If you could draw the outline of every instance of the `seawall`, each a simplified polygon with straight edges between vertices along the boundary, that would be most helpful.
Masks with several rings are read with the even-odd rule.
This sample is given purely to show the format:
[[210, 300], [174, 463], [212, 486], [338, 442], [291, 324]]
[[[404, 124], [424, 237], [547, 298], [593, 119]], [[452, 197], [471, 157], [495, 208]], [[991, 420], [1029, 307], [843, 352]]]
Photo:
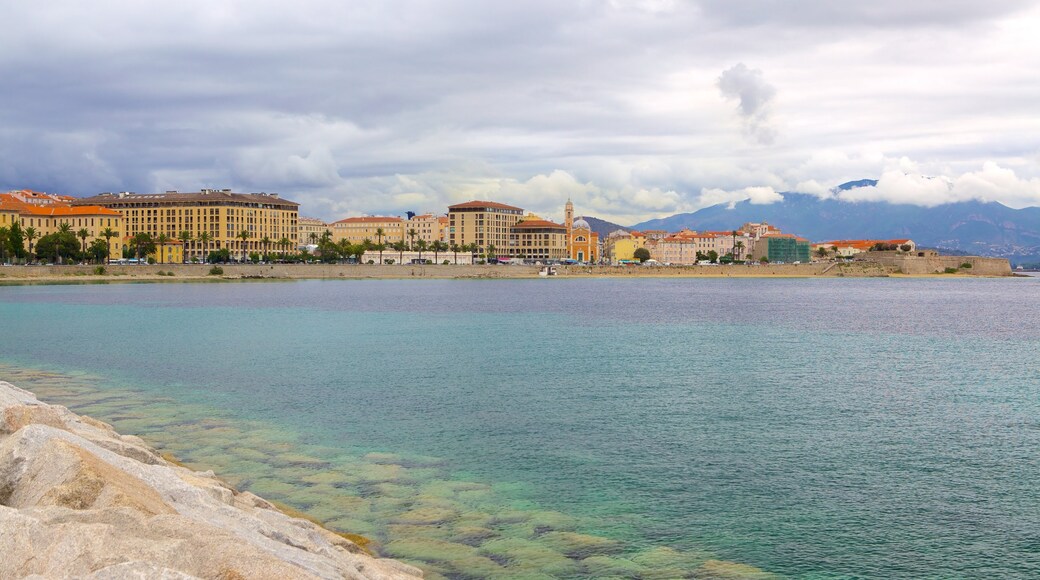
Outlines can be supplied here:
[[310, 522], [288, 516], [258, 496], [233, 489], [210, 472], [198, 472], [170, 463], [137, 437], [117, 434], [108, 424], [73, 413], [64, 407], [42, 403], [31, 393], [0, 380], [0, 578], [151, 578], [290, 579], [339, 578], [385, 580], [422, 578], [422, 571], [396, 561], [374, 557], [352, 541]]

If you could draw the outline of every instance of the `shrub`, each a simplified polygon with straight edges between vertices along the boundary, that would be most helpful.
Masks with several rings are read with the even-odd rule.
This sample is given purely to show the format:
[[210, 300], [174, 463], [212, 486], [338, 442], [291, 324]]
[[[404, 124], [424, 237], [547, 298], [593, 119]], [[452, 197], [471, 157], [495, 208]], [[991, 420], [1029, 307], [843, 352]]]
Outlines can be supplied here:
[[105, 275], [106, 271], [105, 267], [100, 265], [95, 267], [93, 271], [94, 275]]
[[446, 259], [444, 261], [443, 259], [442, 265], [449, 265], [450, 263], [450, 261]]
[[958, 272], [957, 268], [950, 267], [946, 267], [944, 271], [944, 273], [949, 274], [954, 274]]
[[209, 271], [209, 275], [216, 276], [223, 275], [224, 273], [223, 269], [221, 267], [217, 266], [213, 266]]
[[367, 264], [372, 265], [374, 265], [375, 261], [371, 259], [367, 261]]
[[154, 265], [156, 262], [155, 258], [149, 256], [148, 258], [147, 256], [147, 263], [150, 265]]
[[962, 263], [960, 266], [961, 269], [968, 269], [972, 268], [972, 264], [968, 262], [964, 262], [966, 263]]
[[395, 262], [395, 260], [391, 258], [390, 259], [386, 259], [385, 258], [384, 263], [388, 265], [393, 265]]

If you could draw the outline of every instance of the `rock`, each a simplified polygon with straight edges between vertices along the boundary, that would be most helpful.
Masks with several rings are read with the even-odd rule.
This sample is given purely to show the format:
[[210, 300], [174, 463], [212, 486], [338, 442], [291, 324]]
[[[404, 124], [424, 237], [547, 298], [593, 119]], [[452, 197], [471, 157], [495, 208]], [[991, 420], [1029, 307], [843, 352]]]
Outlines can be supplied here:
[[777, 576], [752, 566], [740, 563], [716, 560], [708, 560], [695, 570], [693, 577], [699, 580], [776, 580]]
[[308, 521], [289, 517], [255, 494], [238, 492], [209, 473], [196, 472], [168, 463], [137, 437], [121, 436], [104, 423], [77, 416], [64, 407], [45, 405], [29, 393], [0, 381], [0, 578], [45, 577], [79, 577], [100, 580], [131, 578], [223, 578], [307, 578], [405, 579], [422, 577], [422, 571], [399, 562], [372, 557], [355, 543]]
[[581, 558], [595, 554], [606, 554], [618, 551], [621, 547], [619, 542], [602, 537], [570, 532], [551, 532], [542, 536], [540, 540], [551, 547], [572, 557]]

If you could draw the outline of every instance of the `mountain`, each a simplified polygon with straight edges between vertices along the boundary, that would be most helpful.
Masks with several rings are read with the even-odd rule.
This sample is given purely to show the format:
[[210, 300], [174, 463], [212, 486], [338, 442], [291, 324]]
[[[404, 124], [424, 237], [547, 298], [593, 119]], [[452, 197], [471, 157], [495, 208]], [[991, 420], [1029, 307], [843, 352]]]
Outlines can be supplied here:
[[[850, 202], [794, 192], [784, 192], [784, 201], [767, 205], [754, 205], [747, 201], [713, 206], [689, 213], [651, 220], [632, 226], [635, 230], [656, 229], [675, 231], [685, 228], [696, 230], [732, 230], [747, 222], [768, 222], [786, 232], [797, 234], [813, 240], [911, 238], [920, 246], [938, 248], [948, 253], [965, 253], [1009, 258], [1014, 263], [1040, 261], [1040, 208], [1034, 207], [1015, 210], [996, 202], [971, 201], [945, 204], [931, 208], [882, 202]], [[877, 184], [872, 180], [861, 180], [844, 184], [835, 189], [842, 191]]]
[[630, 231], [633, 229], [611, 222], [594, 217], [584, 216], [580, 216], [588, 222], [593, 232], [599, 235], [600, 239], [604, 239], [611, 233], [618, 230]]

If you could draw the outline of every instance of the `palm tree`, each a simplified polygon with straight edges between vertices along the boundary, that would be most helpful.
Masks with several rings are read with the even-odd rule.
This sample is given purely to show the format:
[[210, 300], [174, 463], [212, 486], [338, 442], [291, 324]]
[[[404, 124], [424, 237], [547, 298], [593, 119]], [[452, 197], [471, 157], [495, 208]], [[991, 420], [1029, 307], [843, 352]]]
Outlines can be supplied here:
[[490, 263], [493, 258], [497, 261], [497, 256], [495, 256], [496, 251], [496, 247], [492, 244], [488, 244], [486, 251], [486, 261]]
[[435, 256], [434, 263], [439, 263], [438, 258], [439, 252], [444, 251], [447, 249], [446, 245], [442, 242], [440, 240], [436, 240], [431, 244], [430, 249], [434, 252]]
[[425, 239], [421, 239], [415, 243], [415, 247], [418, 251], [418, 258], [421, 264], [423, 263], [422, 258], [422, 253], [427, 247], [427, 243]]
[[[743, 241], [737, 241], [734, 245], [735, 254], [738, 254], [742, 256], [745, 245]], [[738, 258], [736, 259], [740, 259], [742, 258]]]
[[278, 245], [281, 247], [283, 256], [287, 254], [289, 248], [292, 244], [292, 242], [288, 237], [283, 237], [278, 241]]
[[317, 244], [319, 237], [317, 233], [313, 231], [309, 233], [308, 238], [312, 245], [317, 245]]
[[246, 262], [247, 258], [247, 241], [250, 236], [250, 232], [247, 230], [241, 230], [235, 237], [242, 240], [242, 262]]
[[398, 264], [403, 263], [403, 252], [406, 246], [406, 244], [402, 241], [392, 242], [391, 247], [399, 252], [399, 257]]
[[6, 262], [7, 247], [9, 240], [10, 232], [9, 228], [5, 227], [0, 227], [0, 263]]
[[264, 250], [265, 257], [266, 259], [266, 254], [269, 254], [268, 249], [272, 241], [269, 236], [265, 236], [261, 241], [262, 246]]
[[31, 226], [25, 228], [24, 232], [24, 236], [28, 242], [28, 248], [30, 261], [35, 261], [33, 254], [33, 240], [40, 236], [35, 228]]
[[81, 250], [84, 255], [86, 254], [86, 240], [89, 236], [89, 231], [85, 228], [80, 228], [76, 233], [77, 237], [81, 238], [81, 245], [82, 249]]
[[182, 263], [187, 263], [187, 252], [188, 244], [194, 240], [190, 232], [185, 230], [186, 231], [182, 231], [178, 234], [178, 238], [182, 243]]
[[[381, 227], [376, 229], [377, 244], [382, 244], [383, 239], [385, 235], [385, 230]], [[380, 254], [380, 263], [382, 263], [382, 257]]]
[[62, 221], [58, 229], [59, 233], [71, 233], [72, 229], [70, 224], [68, 222]]
[[212, 236], [206, 231], [202, 231], [198, 236], [198, 241], [202, 246], [203, 260], [201, 261], [205, 262], [208, 252], [208, 243], [212, 240]]
[[414, 250], [415, 248], [415, 238], [417, 235], [417, 231], [413, 228], [408, 230], [407, 234], [411, 239], [410, 249]]
[[161, 264], [165, 263], [164, 258], [164, 252], [165, 246], [170, 240], [169, 236], [164, 233], [162, 233], [155, 239], [159, 247], [159, 263]]
[[111, 250], [110, 239], [118, 234], [110, 228], [106, 228], [101, 231], [100, 235], [106, 239], [106, 245], [109, 249], [106, 255], [106, 262], [110, 265], [110, 248]]
[[450, 248], [449, 248], [454, 254], [454, 264], [457, 265], [457, 258], [460, 247], [458, 244], [454, 242], [450, 244]]

